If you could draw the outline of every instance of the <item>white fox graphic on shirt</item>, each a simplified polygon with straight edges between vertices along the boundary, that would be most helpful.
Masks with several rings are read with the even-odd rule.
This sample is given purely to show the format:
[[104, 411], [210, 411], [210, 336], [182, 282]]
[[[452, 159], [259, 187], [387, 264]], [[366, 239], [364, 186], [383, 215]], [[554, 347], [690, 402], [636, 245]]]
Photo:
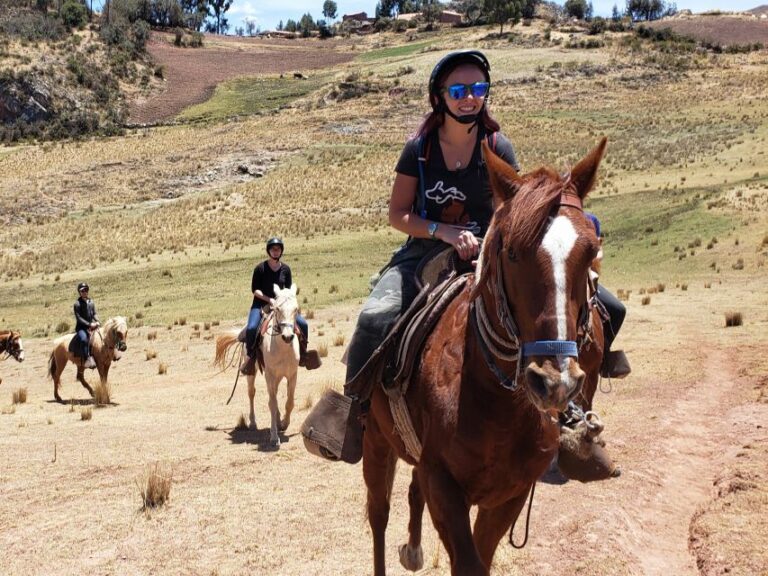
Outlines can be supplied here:
[[434, 187], [425, 192], [426, 197], [434, 201], [440, 205], [444, 204], [448, 201], [454, 199], [462, 202], [466, 200], [466, 195], [453, 186], [447, 189], [444, 188], [444, 182], [441, 180], [436, 183]]

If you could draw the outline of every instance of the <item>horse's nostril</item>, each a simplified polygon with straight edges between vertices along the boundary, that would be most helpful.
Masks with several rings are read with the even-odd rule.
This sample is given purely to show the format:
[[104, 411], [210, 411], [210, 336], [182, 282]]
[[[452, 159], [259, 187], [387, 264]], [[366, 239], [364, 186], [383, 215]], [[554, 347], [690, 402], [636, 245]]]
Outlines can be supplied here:
[[529, 366], [525, 371], [526, 380], [531, 391], [540, 398], [546, 398], [548, 394], [546, 379], [544, 375], [540, 370], [533, 366]]

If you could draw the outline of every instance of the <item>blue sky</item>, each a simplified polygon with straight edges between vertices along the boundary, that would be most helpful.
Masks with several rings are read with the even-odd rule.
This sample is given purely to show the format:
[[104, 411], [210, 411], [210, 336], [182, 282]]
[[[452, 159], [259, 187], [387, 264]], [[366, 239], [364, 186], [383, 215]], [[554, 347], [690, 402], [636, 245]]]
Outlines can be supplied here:
[[[274, 29], [282, 19], [283, 23], [289, 19], [298, 21], [304, 13], [310, 13], [315, 20], [322, 18], [322, 8], [324, 0], [235, 0], [227, 15], [231, 24], [230, 33], [234, 33], [235, 26], [244, 26], [245, 20], [252, 20], [262, 30]], [[712, 9], [719, 9], [732, 11], [747, 10], [766, 3], [766, 0], [677, 0], [677, 9], [689, 9], [696, 13]], [[375, 13], [376, 0], [335, 0], [338, 7], [338, 20], [344, 14], [366, 11], [370, 17]], [[609, 16], [615, 3], [622, 10], [627, 0], [592, 0], [596, 15]], [[94, 9], [98, 9], [103, 0], [93, 0]], [[564, 0], [558, 2], [562, 5]]]

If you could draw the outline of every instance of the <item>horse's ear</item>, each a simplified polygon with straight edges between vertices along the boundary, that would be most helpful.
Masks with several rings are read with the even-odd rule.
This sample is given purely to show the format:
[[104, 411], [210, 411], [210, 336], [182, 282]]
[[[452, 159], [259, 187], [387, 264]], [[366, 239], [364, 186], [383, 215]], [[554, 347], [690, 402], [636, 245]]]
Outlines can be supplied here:
[[575, 186], [579, 196], [583, 199], [592, 188], [596, 180], [596, 175], [598, 167], [606, 150], [607, 138], [603, 137], [595, 148], [571, 170], [571, 180]]
[[277, 284], [273, 284], [273, 290], [275, 295], [277, 296], [281, 290], [280, 288]]
[[294, 296], [296, 296], [298, 292], [298, 288], [296, 284], [292, 284], [290, 288], [291, 291]]
[[482, 148], [483, 154], [487, 167], [496, 205], [500, 204], [514, 196], [523, 180], [514, 168], [493, 152], [485, 139], [482, 140]]

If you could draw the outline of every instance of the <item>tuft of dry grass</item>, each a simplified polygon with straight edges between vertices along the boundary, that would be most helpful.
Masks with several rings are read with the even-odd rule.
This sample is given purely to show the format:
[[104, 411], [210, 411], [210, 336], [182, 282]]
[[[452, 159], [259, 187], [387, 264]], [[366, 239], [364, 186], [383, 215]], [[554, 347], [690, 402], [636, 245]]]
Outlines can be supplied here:
[[12, 402], [15, 406], [15, 404], [21, 404], [26, 403], [27, 399], [27, 388], [18, 388], [12, 392]]
[[158, 366], [158, 373], [159, 375], [163, 375], [167, 374], [168, 366], [166, 363], [161, 361]]
[[641, 304], [644, 306], [650, 304], [651, 300], [651, 297], [649, 296], [644, 296], [641, 301]]
[[241, 413], [235, 426], [235, 430], [240, 431], [244, 431], [248, 429], [248, 425], [246, 417], [245, 417], [244, 413]]
[[147, 340], [149, 341], [156, 340], [157, 338], [157, 331], [155, 330], [151, 331], [150, 330], [147, 334]]
[[305, 398], [303, 402], [300, 407], [301, 412], [302, 411], [307, 411], [311, 409], [314, 404], [314, 400], [311, 394], [308, 394]]
[[680, 287], [682, 291], [687, 291], [688, 289], [688, 284], [686, 283], [682, 283]]
[[743, 317], [741, 312], [730, 311], [725, 313], [725, 327], [734, 327], [743, 325]]
[[322, 358], [327, 357], [328, 355], [328, 346], [327, 342], [323, 341], [319, 343], [318, 342], [317, 349], [318, 355]]
[[81, 420], [84, 421], [88, 421], [92, 419], [92, 407], [88, 406], [86, 407], [82, 407], [80, 411]]
[[168, 502], [170, 491], [172, 484], [172, 471], [156, 463], [148, 468], [144, 478], [136, 481], [139, 488], [142, 502], [142, 510], [156, 509], [162, 506]]
[[333, 341], [333, 345], [337, 347], [343, 346], [345, 342], [345, 336], [342, 334], [338, 334], [334, 337]]
[[104, 383], [99, 382], [93, 387], [94, 393], [94, 401], [97, 406], [103, 406], [111, 404], [111, 387], [108, 382]]
[[153, 359], [157, 357], [157, 352], [153, 349], [150, 348], [145, 350], [146, 360], [148, 361]]
[[16, 412], [16, 408], [15, 404], [11, 404], [11, 405], [2, 408], [0, 412], [4, 415], [10, 415], [15, 413]]

